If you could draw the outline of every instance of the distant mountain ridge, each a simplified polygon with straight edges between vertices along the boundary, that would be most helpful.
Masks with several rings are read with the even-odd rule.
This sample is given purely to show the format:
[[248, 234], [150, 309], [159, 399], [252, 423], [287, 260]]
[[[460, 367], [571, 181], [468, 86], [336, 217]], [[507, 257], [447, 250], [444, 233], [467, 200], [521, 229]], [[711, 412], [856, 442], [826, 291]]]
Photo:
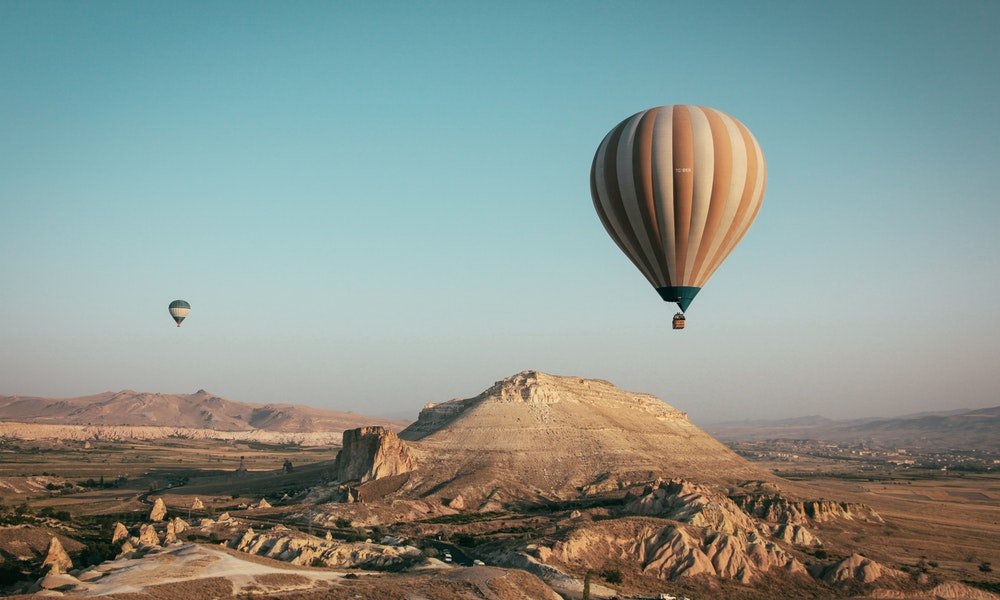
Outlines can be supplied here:
[[367, 425], [381, 425], [397, 432], [407, 425], [405, 421], [283, 403], [258, 404], [229, 400], [203, 390], [190, 394], [165, 394], [124, 390], [71, 398], [47, 398], [27, 396], [0, 396], [0, 421], [53, 425], [174, 427], [223, 431], [243, 431], [258, 430], [286, 433], [338, 432]]
[[891, 418], [877, 418], [837, 420], [814, 416], [768, 421], [762, 420], [723, 423], [707, 426], [706, 430], [720, 439], [732, 441], [768, 439], [817, 439], [842, 442], [874, 442], [879, 444], [904, 446], [917, 444], [927, 447], [1000, 450], [1000, 406], [975, 409], [961, 409], [937, 412], [925, 412]]

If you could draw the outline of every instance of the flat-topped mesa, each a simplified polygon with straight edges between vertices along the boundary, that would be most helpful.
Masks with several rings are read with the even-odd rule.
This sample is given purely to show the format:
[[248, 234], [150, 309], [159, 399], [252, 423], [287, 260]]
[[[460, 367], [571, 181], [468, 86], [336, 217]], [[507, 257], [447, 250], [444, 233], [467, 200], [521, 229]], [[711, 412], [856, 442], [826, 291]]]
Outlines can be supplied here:
[[437, 404], [431, 403], [426, 404], [415, 422], [400, 433], [400, 437], [407, 440], [418, 440], [446, 427], [463, 416], [470, 410], [485, 404], [514, 405], [525, 405], [538, 408], [541, 415], [547, 408], [561, 403], [593, 407], [604, 410], [628, 409], [640, 411], [644, 414], [663, 420], [687, 421], [687, 415], [665, 403], [653, 395], [625, 391], [604, 380], [552, 375], [532, 370], [527, 370], [501, 380], [477, 396], [465, 399], [456, 399]]
[[450, 501], [460, 495], [468, 510], [487, 510], [517, 501], [556, 500], [623, 490], [637, 483], [677, 477], [699, 484], [728, 485], [747, 480], [773, 481], [773, 476], [743, 459], [690, 422], [685, 414], [651, 395], [622, 390], [606, 381], [525, 371], [499, 381], [475, 397], [424, 406], [417, 420], [399, 434], [420, 461], [420, 469], [411, 474], [404, 492], [424, 498], [432, 495]]
[[381, 426], [370, 426], [344, 431], [343, 436], [342, 448], [335, 461], [334, 467], [338, 480], [343, 482], [352, 481], [364, 482], [409, 472], [414, 469], [414, 459], [408, 447], [390, 430]]

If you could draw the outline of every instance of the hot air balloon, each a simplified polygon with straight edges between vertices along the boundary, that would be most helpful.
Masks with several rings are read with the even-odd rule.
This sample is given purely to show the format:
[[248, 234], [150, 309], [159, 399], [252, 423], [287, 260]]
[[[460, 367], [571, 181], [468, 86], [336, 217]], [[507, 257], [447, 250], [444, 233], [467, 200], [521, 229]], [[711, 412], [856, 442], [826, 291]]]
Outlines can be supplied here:
[[180, 327], [181, 323], [188, 315], [190, 311], [190, 304], [183, 300], [175, 300], [169, 304], [169, 310], [170, 314], [177, 324], [177, 327]]
[[624, 120], [608, 133], [596, 151], [591, 170], [591, 193], [596, 212], [611, 238], [653, 286], [665, 302], [676, 302], [681, 311], [674, 318], [674, 329], [683, 329], [685, 312], [699, 291], [746, 233], [761, 207], [766, 181], [766, 162], [757, 141], [742, 123], [721, 111], [702, 106], [674, 105], [647, 109]]

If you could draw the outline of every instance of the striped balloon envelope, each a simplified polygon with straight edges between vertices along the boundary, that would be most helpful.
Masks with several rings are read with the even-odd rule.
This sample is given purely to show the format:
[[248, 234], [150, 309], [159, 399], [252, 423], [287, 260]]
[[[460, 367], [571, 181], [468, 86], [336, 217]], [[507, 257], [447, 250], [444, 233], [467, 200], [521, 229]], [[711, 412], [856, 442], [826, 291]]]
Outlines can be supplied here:
[[612, 129], [598, 147], [591, 169], [591, 196], [600, 220], [613, 240], [667, 302], [676, 302], [684, 312], [696, 295], [745, 234], [761, 208], [766, 179], [766, 162], [757, 141], [744, 125], [731, 116], [711, 108], [685, 105], [655, 107], [635, 114]]
[[190, 304], [183, 300], [175, 300], [169, 304], [169, 311], [171, 316], [177, 324], [177, 327], [180, 327], [181, 322], [187, 317], [190, 311]]

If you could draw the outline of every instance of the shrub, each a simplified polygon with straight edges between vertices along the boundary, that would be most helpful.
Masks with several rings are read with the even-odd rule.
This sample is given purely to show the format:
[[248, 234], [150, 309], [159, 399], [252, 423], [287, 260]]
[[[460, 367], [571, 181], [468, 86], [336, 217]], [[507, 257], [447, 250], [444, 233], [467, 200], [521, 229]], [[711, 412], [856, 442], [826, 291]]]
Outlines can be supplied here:
[[0, 585], [5, 587], [26, 579], [25, 575], [17, 564], [9, 561], [0, 563]]
[[981, 572], [988, 573], [992, 571], [991, 563], [989, 562], [984, 561], [978, 567]]
[[611, 568], [605, 568], [601, 573], [602, 578], [605, 579], [608, 583], [615, 584], [620, 584], [623, 579], [621, 571], [619, 569]]

